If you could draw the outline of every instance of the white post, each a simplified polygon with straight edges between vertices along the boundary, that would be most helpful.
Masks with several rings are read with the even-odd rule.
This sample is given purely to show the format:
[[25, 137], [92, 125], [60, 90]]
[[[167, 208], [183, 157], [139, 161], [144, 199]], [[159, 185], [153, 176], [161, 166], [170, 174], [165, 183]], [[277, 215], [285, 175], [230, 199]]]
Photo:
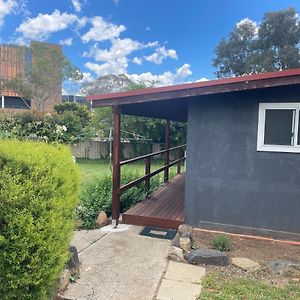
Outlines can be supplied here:
[[1, 98], [1, 108], [4, 108], [5, 107], [4, 100], [4, 95], [2, 95]]

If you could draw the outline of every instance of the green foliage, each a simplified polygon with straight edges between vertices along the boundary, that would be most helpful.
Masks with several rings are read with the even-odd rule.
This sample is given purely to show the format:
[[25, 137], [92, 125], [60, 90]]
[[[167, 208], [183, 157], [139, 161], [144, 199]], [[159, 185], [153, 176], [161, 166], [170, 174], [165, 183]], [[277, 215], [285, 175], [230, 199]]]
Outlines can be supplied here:
[[231, 245], [230, 240], [227, 236], [223, 234], [218, 234], [220, 235], [215, 235], [212, 240], [213, 248], [220, 251], [229, 251]]
[[[88, 128], [87, 124], [88, 124], [90, 115], [86, 108], [78, 108], [78, 111], [65, 110], [58, 114], [43, 114], [35, 112], [27, 112], [20, 114], [0, 114], [0, 138], [9, 138], [22, 140], [27, 139], [34, 139], [52, 142], [66, 143], [71, 144], [86, 136], [89, 136]], [[79, 107], [79, 104], [75, 105]]]
[[[111, 215], [112, 205], [112, 179], [111, 174], [106, 174], [106, 175], [98, 177], [83, 186], [80, 197], [80, 202], [77, 211], [77, 216], [80, 221], [82, 227], [86, 229], [90, 229], [95, 227], [95, 222], [100, 211], [103, 210], [109, 215]], [[143, 200], [152, 191], [148, 191], [143, 184], [130, 189], [121, 195], [121, 212], [123, 212], [138, 202]], [[131, 172], [127, 171], [122, 173], [122, 185], [140, 177], [137, 172]], [[151, 190], [155, 189], [159, 184], [159, 178], [153, 178], [151, 184]]]
[[222, 39], [215, 50], [216, 56], [213, 62], [213, 66], [217, 67], [216, 73], [217, 77], [238, 76], [249, 74], [296, 68], [300, 67], [300, 54], [299, 50], [300, 36], [300, 27], [298, 13], [293, 7], [289, 9], [266, 13], [262, 21], [259, 25], [249, 20], [245, 20], [237, 24], [230, 34], [228, 39]]
[[300, 299], [300, 284], [296, 282], [289, 282], [286, 286], [281, 288], [269, 285], [268, 284], [258, 280], [242, 278], [237, 278], [221, 275], [209, 275], [204, 278], [202, 283], [203, 289], [202, 287], [200, 298], [198, 299], [205, 300], [232, 300], [236, 299], [267, 300], [279, 300], [286, 299], [295, 300]]
[[72, 159], [69, 149], [64, 146], [56, 146], [38, 142], [2, 141], [0, 143], [0, 260], [0, 294], [2, 300], [23, 299], [49, 299], [57, 283], [57, 279], [68, 258], [68, 249], [73, 230], [79, 178], [77, 168]]

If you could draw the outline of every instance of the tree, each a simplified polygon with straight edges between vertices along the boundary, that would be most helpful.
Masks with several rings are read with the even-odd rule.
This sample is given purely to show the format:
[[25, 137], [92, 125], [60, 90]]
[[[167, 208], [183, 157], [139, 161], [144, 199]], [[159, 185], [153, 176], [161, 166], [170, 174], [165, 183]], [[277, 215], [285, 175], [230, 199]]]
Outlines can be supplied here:
[[261, 23], [259, 26], [253, 21], [246, 19], [238, 23], [232, 31], [227, 39], [222, 39], [215, 50], [216, 56], [213, 61], [213, 66], [217, 68], [216, 74], [218, 78], [232, 76], [239, 76], [249, 74], [289, 69], [300, 67], [300, 55], [299, 51], [300, 37], [300, 27], [298, 14], [293, 7], [288, 9], [275, 12], [269, 12], [265, 14]]
[[[122, 138], [132, 140], [142, 140], [160, 143], [164, 143], [165, 127], [165, 121], [163, 120], [147, 118], [135, 116], [124, 115], [122, 118]], [[109, 75], [96, 79], [96, 81], [85, 85], [84, 89], [89, 95], [94, 94], [99, 94], [116, 92], [140, 89], [150, 87], [154, 84], [150, 82], [135, 82], [123, 74], [119, 75]], [[108, 138], [112, 127], [112, 112], [110, 107], [103, 107], [94, 109], [92, 120], [92, 126], [100, 138]], [[186, 123], [171, 122], [171, 143], [176, 145], [180, 143], [185, 143], [186, 129]]]
[[31, 57], [30, 61], [25, 61], [25, 70], [24, 74], [19, 74], [14, 78], [4, 83], [6, 88], [15, 92], [23, 99], [30, 99], [33, 103], [38, 111], [43, 112], [45, 108], [45, 103], [52, 97], [59, 96], [63, 81], [71, 79], [74, 80], [80, 80], [82, 76], [78, 69], [74, 66], [71, 63], [63, 54], [60, 47], [42, 43], [34, 42], [28, 47], [20, 47], [20, 51], [23, 51], [25, 57]]

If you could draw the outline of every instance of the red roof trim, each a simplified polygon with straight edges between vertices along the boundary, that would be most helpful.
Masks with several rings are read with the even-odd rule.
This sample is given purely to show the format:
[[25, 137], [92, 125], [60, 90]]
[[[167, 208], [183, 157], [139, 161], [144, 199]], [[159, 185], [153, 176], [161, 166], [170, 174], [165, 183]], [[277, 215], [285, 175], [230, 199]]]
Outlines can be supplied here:
[[282, 71], [270, 72], [259, 74], [248, 75], [244, 76], [227, 78], [207, 81], [191, 83], [182, 84], [178, 85], [161, 87], [136, 90], [129, 91], [117, 93], [93, 95], [86, 97], [88, 101], [107, 100], [112, 99], [130, 97], [134, 96], [138, 96], [168, 92], [172, 92], [192, 89], [197, 88], [201, 88], [219, 86], [227, 84], [244, 83], [255, 81], [261, 81], [270, 79], [296, 76], [300, 76], [300, 68], [296, 69]]

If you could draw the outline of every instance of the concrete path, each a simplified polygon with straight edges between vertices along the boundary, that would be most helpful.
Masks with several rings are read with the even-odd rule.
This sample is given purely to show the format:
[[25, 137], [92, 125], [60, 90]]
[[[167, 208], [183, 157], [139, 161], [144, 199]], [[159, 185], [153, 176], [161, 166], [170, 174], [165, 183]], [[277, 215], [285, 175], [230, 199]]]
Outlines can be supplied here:
[[187, 264], [170, 261], [166, 273], [158, 291], [157, 300], [193, 300], [198, 299], [201, 289], [201, 280], [205, 275], [205, 268]]
[[120, 225], [119, 229], [111, 231], [109, 226], [97, 230], [76, 232], [74, 239], [72, 244], [80, 251], [79, 256], [81, 263], [81, 269], [80, 278], [75, 284], [70, 284], [67, 290], [64, 294], [65, 299], [80, 300], [150, 300], [155, 299], [159, 285], [168, 264], [167, 257], [170, 247], [170, 241], [142, 236], [138, 235], [142, 227], [124, 225]]

